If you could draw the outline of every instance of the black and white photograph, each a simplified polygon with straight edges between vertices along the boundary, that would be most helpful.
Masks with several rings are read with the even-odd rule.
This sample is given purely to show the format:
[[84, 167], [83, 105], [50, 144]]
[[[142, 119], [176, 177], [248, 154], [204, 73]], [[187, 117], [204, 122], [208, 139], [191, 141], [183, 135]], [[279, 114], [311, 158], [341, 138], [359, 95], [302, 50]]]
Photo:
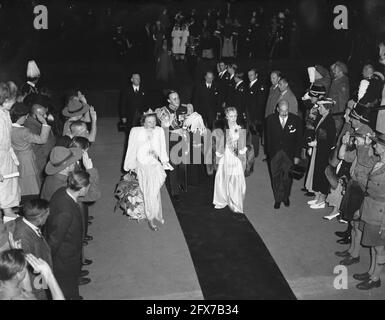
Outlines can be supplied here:
[[136, 319], [184, 319], [201, 317], [247, 319], [245, 300], [385, 300], [385, 2], [381, 0], [100, 0], [0, 0], [0, 300], [115, 300], [136, 302], [131, 310], [137, 313]]

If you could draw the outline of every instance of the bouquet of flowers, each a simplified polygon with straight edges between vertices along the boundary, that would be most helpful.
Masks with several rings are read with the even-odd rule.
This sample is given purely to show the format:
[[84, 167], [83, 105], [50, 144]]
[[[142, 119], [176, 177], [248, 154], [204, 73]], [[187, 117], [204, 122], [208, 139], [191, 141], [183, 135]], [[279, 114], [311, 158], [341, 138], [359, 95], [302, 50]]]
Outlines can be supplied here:
[[191, 114], [184, 120], [183, 127], [187, 130], [193, 133], [196, 133], [198, 130], [201, 136], [202, 135], [206, 132], [206, 128], [203, 121], [202, 117], [199, 113], [195, 112], [194, 112]]
[[132, 172], [130, 172], [123, 176], [117, 185], [114, 196], [118, 199], [115, 208], [115, 212], [118, 207], [122, 209], [124, 214], [130, 218], [138, 221], [146, 218], [144, 207], [144, 200], [142, 191], [140, 189], [138, 180], [136, 174]]

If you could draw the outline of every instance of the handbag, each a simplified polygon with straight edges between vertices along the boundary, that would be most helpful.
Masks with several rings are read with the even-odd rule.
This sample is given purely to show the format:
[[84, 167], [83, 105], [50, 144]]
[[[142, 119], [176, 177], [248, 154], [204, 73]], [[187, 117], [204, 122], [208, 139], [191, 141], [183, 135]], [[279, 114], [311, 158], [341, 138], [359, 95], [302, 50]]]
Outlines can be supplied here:
[[298, 180], [302, 179], [304, 177], [306, 170], [306, 168], [305, 167], [298, 164], [297, 165], [293, 164], [289, 170], [289, 174], [293, 179]]

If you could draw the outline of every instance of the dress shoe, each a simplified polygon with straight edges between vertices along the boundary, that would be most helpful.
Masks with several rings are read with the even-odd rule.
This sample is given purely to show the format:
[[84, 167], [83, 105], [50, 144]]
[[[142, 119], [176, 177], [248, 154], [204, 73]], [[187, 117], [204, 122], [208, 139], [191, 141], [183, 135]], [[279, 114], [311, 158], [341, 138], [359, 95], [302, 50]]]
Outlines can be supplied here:
[[302, 192], [308, 192], [306, 188], [304, 187], [300, 189]]
[[84, 238], [84, 240], [88, 241], [92, 241], [93, 239], [93, 237], [89, 235], [86, 235]]
[[317, 203], [310, 205], [310, 208], [313, 209], [324, 209], [326, 205], [327, 204], [323, 201], [324, 202]]
[[82, 263], [83, 266], [87, 266], [93, 263], [93, 261], [89, 259], [84, 259]]
[[323, 219], [330, 220], [328, 221], [332, 220], [340, 215], [340, 212], [336, 212], [332, 211], [331, 213], [323, 217]]
[[285, 200], [284, 203], [285, 207], [289, 207], [290, 206], [290, 202], [289, 198]]
[[87, 270], [81, 270], [80, 276], [82, 277], [86, 277], [89, 273], [89, 271]]
[[83, 242], [83, 246], [87, 246], [88, 245], [88, 241], [84, 240]]
[[349, 256], [344, 259], [345, 260], [340, 261], [340, 263], [341, 265], [348, 266], [359, 262], [360, 261], [360, 257], [355, 257]]
[[94, 216], [90, 216], [92, 215], [88, 216], [88, 220], [90, 221], [94, 220]]
[[367, 281], [362, 282], [358, 284], [357, 285], [356, 287], [361, 290], [369, 290], [373, 288], [379, 288], [381, 285], [381, 280], [379, 279], [376, 281], [374, 281], [369, 278]]
[[350, 236], [342, 239], [337, 240], [336, 242], [340, 244], [347, 245], [345, 244], [350, 244], [351, 242], [351, 238]]
[[311, 192], [307, 192], [306, 191], [305, 196], [312, 197], [316, 196], [315, 195], [315, 193]]
[[335, 255], [339, 257], [345, 258], [350, 256], [350, 254], [348, 250], [343, 250], [345, 251], [339, 251], [335, 252]]
[[274, 205], [274, 209], [279, 209], [280, 207], [280, 202], [275, 202]]
[[354, 273], [353, 278], [360, 281], [368, 281], [370, 278], [370, 274], [367, 272], [360, 274], [355, 274]]
[[311, 205], [316, 204], [318, 200], [314, 199], [313, 200], [307, 201], [307, 204]]
[[78, 281], [78, 284], [79, 286], [88, 284], [92, 281], [91, 280], [90, 278], [80, 277]]
[[344, 224], [345, 224], [349, 223], [345, 220], [341, 218], [337, 220], [339, 221], [337, 222]]
[[335, 232], [335, 235], [341, 238], [345, 238], [349, 236], [348, 232], [346, 231], [339, 231]]

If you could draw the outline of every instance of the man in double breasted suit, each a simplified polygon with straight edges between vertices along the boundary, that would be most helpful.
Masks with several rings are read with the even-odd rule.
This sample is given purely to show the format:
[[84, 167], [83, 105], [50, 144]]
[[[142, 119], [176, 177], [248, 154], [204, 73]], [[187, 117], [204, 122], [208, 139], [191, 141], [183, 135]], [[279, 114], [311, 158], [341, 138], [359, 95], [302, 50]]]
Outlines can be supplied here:
[[279, 210], [282, 201], [286, 207], [290, 205], [289, 197], [292, 183], [292, 179], [289, 173], [291, 166], [299, 163], [300, 159], [302, 144], [302, 126], [301, 119], [294, 114], [289, 112], [289, 106], [287, 101], [281, 100], [278, 104], [277, 113], [270, 115], [267, 119], [267, 147], [268, 157], [270, 161], [270, 166], [272, 185], [275, 201], [274, 208]]
[[133, 73], [131, 79], [131, 85], [124, 89], [121, 94], [120, 109], [120, 114], [122, 123], [127, 125], [127, 134], [131, 128], [131, 127], [139, 125], [138, 121], [145, 111], [147, 111], [146, 100], [147, 96], [146, 92], [141, 84], [141, 76], [137, 73]]
[[219, 97], [220, 95], [220, 91], [217, 83], [214, 82], [214, 75], [212, 71], [207, 71], [205, 77], [205, 81], [200, 82], [196, 85], [193, 96], [193, 104], [197, 112], [202, 115], [202, 117], [207, 125], [207, 127], [211, 128], [217, 112], [221, 112]]
[[229, 91], [226, 104], [226, 107], [234, 107], [237, 109], [238, 115], [242, 116], [242, 114], [246, 112], [245, 103], [246, 92], [246, 88], [244, 80], [244, 76], [243, 72], [237, 72], [234, 76], [235, 85], [233, 89]]
[[77, 201], [78, 198], [87, 194], [90, 183], [90, 175], [85, 171], [76, 171], [69, 174], [67, 182], [67, 187], [62, 187], [55, 192], [50, 202], [50, 214], [46, 223], [46, 229], [47, 241], [51, 249], [53, 264], [53, 270], [58, 283], [62, 290], [66, 300], [77, 300], [82, 299], [79, 294], [79, 279], [81, 274], [82, 256], [83, 228], [84, 229], [82, 216], [79, 205]]

